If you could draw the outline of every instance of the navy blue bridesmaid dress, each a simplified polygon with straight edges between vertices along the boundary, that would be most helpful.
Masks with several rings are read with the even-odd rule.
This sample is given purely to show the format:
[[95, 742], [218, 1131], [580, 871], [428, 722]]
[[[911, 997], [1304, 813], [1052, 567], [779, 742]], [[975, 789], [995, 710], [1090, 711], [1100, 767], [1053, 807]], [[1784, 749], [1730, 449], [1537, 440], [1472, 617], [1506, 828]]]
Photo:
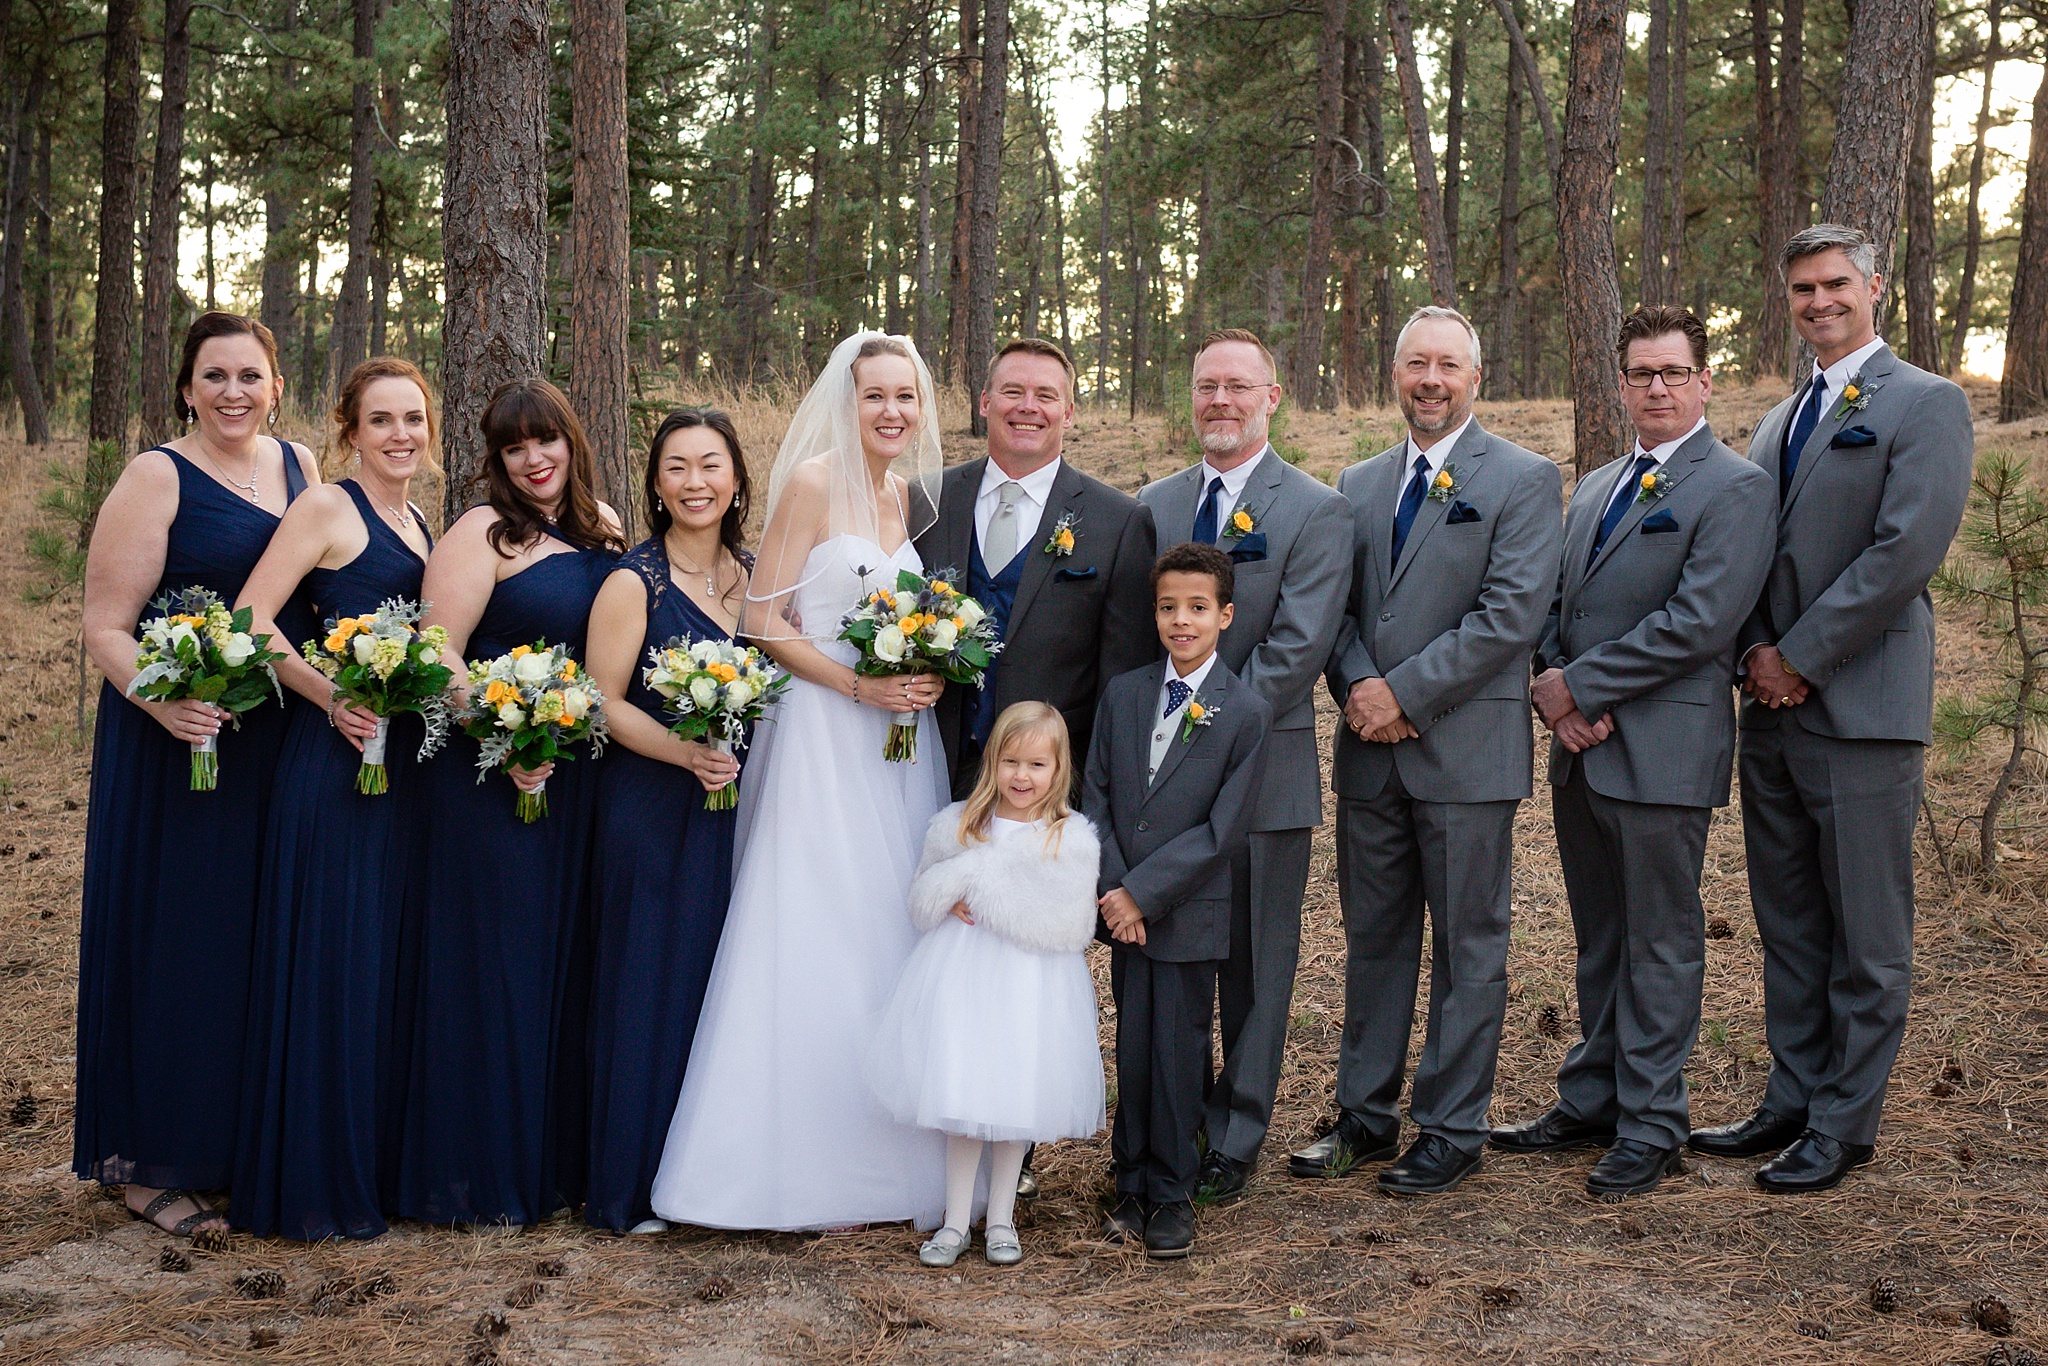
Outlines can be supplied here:
[[[385, 1231], [380, 1187], [394, 1158], [410, 1038], [395, 1033], [405, 893], [416, 877], [417, 833], [427, 806], [417, 752], [425, 736], [423, 718], [407, 712], [391, 719], [387, 749], [388, 792], [360, 795], [354, 788], [361, 755], [315, 706], [297, 708], [284, 740], [264, 851], [242, 1093], [242, 1113], [230, 1223], [260, 1236], [309, 1240], [374, 1237]], [[358, 484], [343, 481], [368, 531], [368, 545], [340, 569], [312, 569], [302, 590], [316, 621], [372, 613], [390, 597], [418, 601], [425, 562], [373, 507]]]
[[[607, 757], [601, 777], [595, 861], [596, 967], [592, 996], [589, 1178], [584, 1217], [590, 1226], [622, 1231], [654, 1216], [649, 1195], [676, 1105], [729, 900], [736, 810], [707, 811], [704, 788], [692, 772], [620, 748]], [[663, 542], [652, 538], [628, 554], [620, 566], [638, 573], [647, 591], [647, 627], [639, 658], [675, 637], [728, 640], [730, 635], [672, 582]], [[637, 662], [625, 700], [667, 725], [660, 696], [644, 686]]]
[[[190, 747], [107, 683], [98, 704], [83, 879], [73, 1171], [101, 1183], [199, 1190], [226, 1188], [233, 1174], [261, 847], [279, 752], [295, 702], [265, 701], [220, 733], [218, 789], [190, 791]], [[197, 585], [233, 604], [280, 519], [222, 485], [176, 452], [161, 446], [177, 470], [180, 502], [168, 533], [162, 576], [152, 596]], [[290, 446], [283, 443], [287, 502], [306, 487], [301, 467]], [[281, 613], [281, 632], [305, 623], [303, 610]]]
[[[458, 733], [424, 769], [429, 808], [421, 875], [415, 886], [421, 934], [411, 1062], [394, 1212], [431, 1223], [530, 1225], [581, 1202], [584, 1178], [590, 954], [589, 876], [599, 771], [612, 754], [595, 763], [583, 746], [547, 780], [548, 815], [529, 825], [516, 815], [516, 788], [496, 767], [478, 783], [477, 743]], [[497, 584], [468, 646], [470, 660], [494, 657], [521, 643], [567, 644], [582, 659], [590, 607], [617, 557], [608, 550], [572, 548], [545, 558]]]

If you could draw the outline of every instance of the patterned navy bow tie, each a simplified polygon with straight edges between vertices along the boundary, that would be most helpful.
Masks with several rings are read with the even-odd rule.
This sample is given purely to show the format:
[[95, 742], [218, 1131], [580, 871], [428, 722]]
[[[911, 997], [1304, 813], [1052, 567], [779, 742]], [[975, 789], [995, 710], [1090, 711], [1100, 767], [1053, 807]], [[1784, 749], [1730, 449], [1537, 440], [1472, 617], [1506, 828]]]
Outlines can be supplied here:
[[1179, 679], [1170, 679], [1167, 684], [1167, 703], [1161, 718], [1170, 716], [1180, 709], [1194, 691], [1188, 684]]

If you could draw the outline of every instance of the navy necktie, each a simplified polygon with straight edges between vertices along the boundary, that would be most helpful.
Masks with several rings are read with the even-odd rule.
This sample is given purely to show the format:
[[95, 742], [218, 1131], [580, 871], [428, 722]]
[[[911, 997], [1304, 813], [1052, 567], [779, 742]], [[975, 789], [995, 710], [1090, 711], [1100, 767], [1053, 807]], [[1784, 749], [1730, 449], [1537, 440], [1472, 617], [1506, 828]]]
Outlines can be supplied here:
[[1797, 415], [1788, 436], [1786, 446], [1782, 455], [1780, 473], [1781, 499], [1787, 496], [1804, 446], [1815, 428], [1828, 387], [1820, 373], [1816, 372], [1810, 384], [1808, 396]]
[[1653, 456], [1644, 453], [1638, 455], [1628, 476], [1621, 482], [1605, 511], [1588, 560], [1589, 567], [1615, 528], [1639, 496], [1642, 477], [1657, 464]]
[[1169, 717], [1179, 710], [1193, 690], [1188, 684], [1180, 679], [1176, 678], [1167, 681], [1167, 702], [1161, 718]]
[[1417, 453], [1413, 476], [1404, 490], [1394, 520], [1391, 564], [1397, 566], [1408, 535], [1427, 490], [1428, 480], [1428, 459], [1426, 453]]
[[1191, 538], [1193, 542], [1205, 545], [1215, 545], [1218, 535], [1218, 503], [1222, 488], [1222, 479], [1218, 477], [1209, 480], [1206, 492], [1195, 519]]

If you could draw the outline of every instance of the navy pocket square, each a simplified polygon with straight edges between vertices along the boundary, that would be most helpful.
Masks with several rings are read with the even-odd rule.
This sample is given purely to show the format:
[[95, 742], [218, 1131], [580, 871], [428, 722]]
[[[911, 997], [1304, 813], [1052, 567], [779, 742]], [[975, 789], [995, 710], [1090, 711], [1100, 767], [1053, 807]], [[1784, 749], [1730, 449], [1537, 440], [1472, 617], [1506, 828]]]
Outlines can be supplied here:
[[1056, 571], [1055, 578], [1061, 581], [1077, 581], [1094, 579], [1099, 572], [1093, 565], [1080, 568], [1062, 567]]
[[1838, 432], [1831, 440], [1830, 446], [1834, 448], [1861, 448], [1875, 445], [1878, 439], [1875, 433], [1865, 426], [1857, 425]]
[[1480, 513], [1468, 503], [1462, 500], [1452, 502], [1445, 519], [1445, 525], [1456, 525], [1481, 522], [1482, 518]]
[[1652, 534], [1676, 532], [1681, 529], [1678, 521], [1668, 509], [1660, 509], [1647, 516], [1640, 524], [1639, 529], [1642, 534]]
[[1267, 538], [1264, 532], [1250, 532], [1228, 546], [1228, 552], [1232, 561], [1238, 563], [1261, 561], [1267, 557]]

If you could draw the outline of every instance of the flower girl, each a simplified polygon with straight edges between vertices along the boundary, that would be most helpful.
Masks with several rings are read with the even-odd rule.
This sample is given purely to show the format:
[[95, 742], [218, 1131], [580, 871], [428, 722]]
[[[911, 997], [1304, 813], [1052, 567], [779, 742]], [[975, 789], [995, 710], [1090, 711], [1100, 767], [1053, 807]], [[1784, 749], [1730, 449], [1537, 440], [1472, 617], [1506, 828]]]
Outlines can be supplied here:
[[1067, 808], [1072, 775], [1066, 724], [1059, 711], [1036, 701], [1007, 707], [994, 724], [974, 792], [933, 817], [909, 897], [910, 918], [922, 933], [882, 1014], [867, 1063], [868, 1082], [898, 1121], [947, 1134], [946, 1224], [919, 1250], [924, 1265], [950, 1267], [967, 1247], [984, 1147], [990, 1151], [985, 1249], [990, 1264], [1013, 1265], [1023, 1256], [1012, 1218], [1018, 1177], [1029, 1143], [1093, 1135], [1105, 1122], [1094, 988], [1083, 952], [1095, 928], [1099, 843], [1087, 819]]

